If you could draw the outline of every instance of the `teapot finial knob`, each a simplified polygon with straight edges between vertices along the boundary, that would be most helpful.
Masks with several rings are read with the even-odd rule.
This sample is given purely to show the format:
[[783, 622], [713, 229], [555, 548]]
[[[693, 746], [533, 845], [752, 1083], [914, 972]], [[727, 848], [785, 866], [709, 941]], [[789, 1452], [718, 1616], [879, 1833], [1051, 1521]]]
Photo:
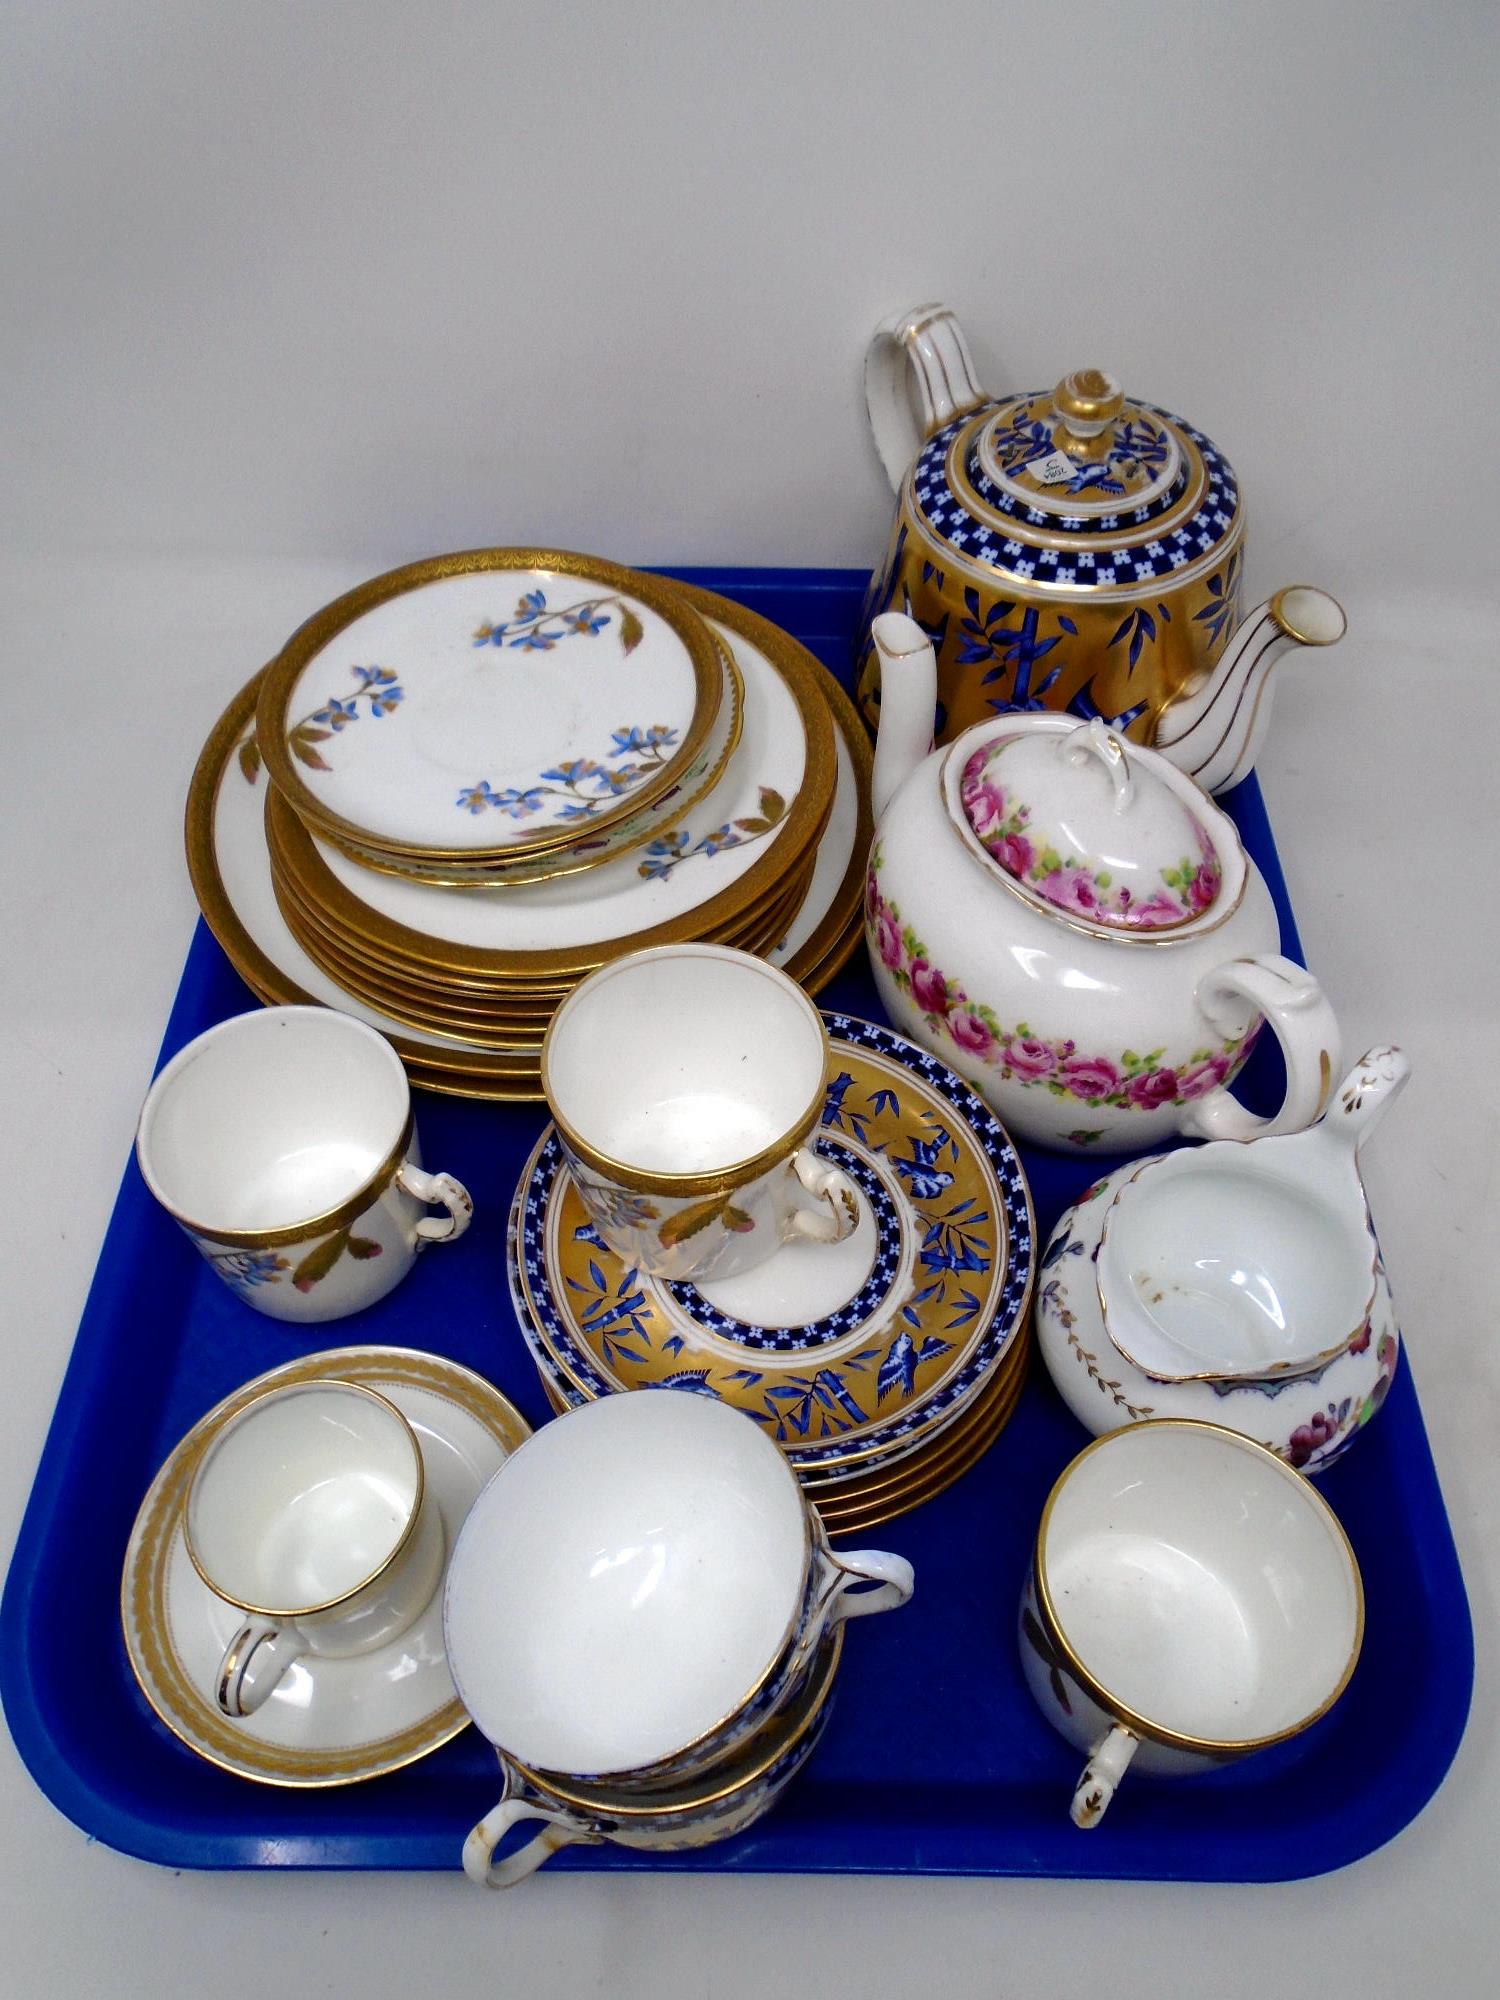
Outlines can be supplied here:
[[1060, 754], [1070, 764], [1080, 764], [1090, 756], [1096, 757], [1110, 774], [1114, 785], [1113, 807], [1117, 814], [1127, 811], [1133, 797], [1133, 775], [1127, 755], [1124, 739], [1096, 716], [1065, 735], [1059, 745]]
[[1091, 456], [1099, 439], [1122, 413], [1124, 402], [1123, 388], [1117, 379], [1101, 370], [1086, 369], [1073, 372], [1063, 378], [1054, 391], [1053, 406], [1058, 422], [1055, 442], [1071, 452], [1078, 451]]

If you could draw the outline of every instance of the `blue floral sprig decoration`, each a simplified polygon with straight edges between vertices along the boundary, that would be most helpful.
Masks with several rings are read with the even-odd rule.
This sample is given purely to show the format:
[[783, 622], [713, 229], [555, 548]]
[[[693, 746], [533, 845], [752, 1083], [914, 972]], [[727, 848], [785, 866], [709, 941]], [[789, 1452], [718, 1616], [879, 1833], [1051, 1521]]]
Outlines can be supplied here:
[[552, 651], [559, 642], [572, 636], [598, 637], [613, 621], [605, 606], [618, 608], [618, 633], [623, 654], [629, 655], [645, 636], [641, 620], [632, 607], [616, 594], [602, 595], [568, 606], [549, 611], [544, 591], [536, 588], [521, 595], [512, 618], [504, 622], [482, 621], [474, 633], [474, 644], [538, 652]]
[[650, 774], [669, 762], [678, 740], [678, 731], [661, 724], [624, 726], [613, 731], [610, 749], [604, 753], [604, 759], [578, 758], [558, 762], [540, 773], [536, 783], [497, 790], [484, 778], [459, 790], [455, 805], [475, 816], [493, 808], [518, 821], [544, 811], [549, 800], [564, 800], [550, 815], [562, 821], [585, 821], [598, 815], [600, 808], [637, 788]]

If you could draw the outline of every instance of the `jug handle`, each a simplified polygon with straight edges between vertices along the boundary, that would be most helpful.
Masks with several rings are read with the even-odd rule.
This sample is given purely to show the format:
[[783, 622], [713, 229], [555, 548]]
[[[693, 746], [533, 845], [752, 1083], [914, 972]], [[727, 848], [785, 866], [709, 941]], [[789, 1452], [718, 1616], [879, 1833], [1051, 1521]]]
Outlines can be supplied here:
[[893, 491], [898, 491], [923, 442], [950, 419], [990, 400], [976, 381], [967, 341], [952, 311], [938, 302], [891, 316], [877, 327], [866, 350], [864, 371], [866, 405], [872, 434]]
[[1342, 1082], [1323, 1123], [1332, 1136], [1347, 1143], [1355, 1153], [1405, 1085], [1410, 1075], [1410, 1064], [1402, 1050], [1393, 1046], [1381, 1046], [1365, 1051]]
[[1190, 1105], [1182, 1127], [1191, 1136], [1242, 1141], [1301, 1131], [1321, 1115], [1332, 1093], [1332, 1079], [1340, 1060], [1341, 1040], [1333, 1010], [1314, 975], [1283, 956], [1269, 954], [1226, 962], [1200, 980], [1196, 994], [1198, 1008], [1217, 1033], [1226, 1038], [1247, 1032], [1251, 1015], [1261, 1013], [1280, 1042], [1286, 1067], [1286, 1091], [1278, 1112], [1264, 1119], [1243, 1106], [1222, 1083]]

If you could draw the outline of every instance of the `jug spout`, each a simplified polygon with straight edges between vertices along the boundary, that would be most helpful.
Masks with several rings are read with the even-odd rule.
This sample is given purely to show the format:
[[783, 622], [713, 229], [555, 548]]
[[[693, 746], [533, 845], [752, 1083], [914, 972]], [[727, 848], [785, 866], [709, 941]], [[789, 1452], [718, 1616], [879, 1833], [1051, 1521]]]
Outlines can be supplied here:
[[899, 612], [886, 612], [872, 620], [871, 635], [880, 663], [880, 714], [872, 787], [874, 813], [878, 821], [896, 792], [932, 749], [936, 693], [936, 659], [930, 639], [915, 620]]
[[1268, 678], [1279, 659], [1293, 645], [1327, 646], [1343, 638], [1347, 622], [1341, 606], [1330, 595], [1310, 585], [1286, 587], [1247, 615], [1232, 636], [1220, 660], [1199, 688], [1172, 702], [1161, 721], [1153, 746], [1212, 793], [1225, 792], [1249, 774], [1259, 753], [1269, 720], [1272, 690]]

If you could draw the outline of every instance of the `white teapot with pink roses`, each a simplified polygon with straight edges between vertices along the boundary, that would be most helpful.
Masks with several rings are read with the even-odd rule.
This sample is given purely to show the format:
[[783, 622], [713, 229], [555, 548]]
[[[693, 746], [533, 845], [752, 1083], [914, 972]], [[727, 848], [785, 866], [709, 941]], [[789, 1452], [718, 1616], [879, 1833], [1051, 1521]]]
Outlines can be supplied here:
[[[1279, 924], [1269, 890], [1228, 818], [1193, 780], [1155, 751], [1132, 744], [1104, 724], [1046, 712], [1000, 714], [932, 753], [936, 660], [922, 627], [897, 612], [873, 621], [881, 668], [881, 719], [873, 783], [878, 827], [867, 880], [866, 928], [874, 974], [891, 1021], [971, 1081], [1017, 1137], [1055, 1148], [1142, 1152], [1178, 1134], [1240, 1140], [1300, 1130], [1322, 1113], [1341, 1060], [1338, 1026], [1317, 980], [1278, 952]], [[1269, 1022], [1285, 1054], [1286, 1093], [1274, 1118], [1255, 1116], [1228, 1089], [1263, 1022]]]

